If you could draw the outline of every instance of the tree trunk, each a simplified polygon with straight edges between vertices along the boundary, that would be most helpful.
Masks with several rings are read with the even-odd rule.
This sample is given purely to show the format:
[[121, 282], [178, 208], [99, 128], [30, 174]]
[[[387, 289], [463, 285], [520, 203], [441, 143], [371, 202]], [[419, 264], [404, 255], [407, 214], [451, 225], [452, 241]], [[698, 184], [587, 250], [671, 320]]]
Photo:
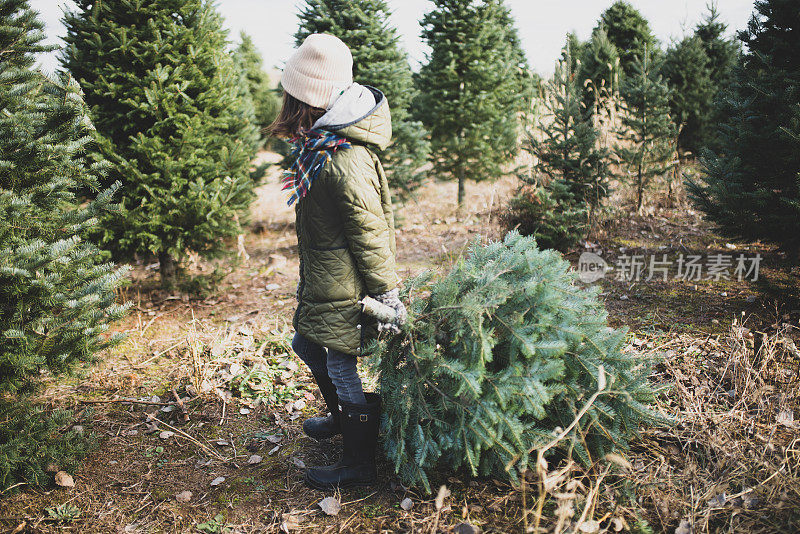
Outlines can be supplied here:
[[463, 209], [463, 205], [465, 194], [465, 173], [463, 167], [459, 167], [458, 174], [458, 194], [457, 198], [459, 215]]
[[643, 181], [642, 168], [641, 163], [638, 167], [637, 184], [637, 214], [641, 214], [642, 207], [643, 203]]
[[174, 288], [176, 273], [176, 266], [173, 257], [167, 253], [163, 252], [158, 254], [159, 262], [159, 268], [162, 288], [169, 289]]

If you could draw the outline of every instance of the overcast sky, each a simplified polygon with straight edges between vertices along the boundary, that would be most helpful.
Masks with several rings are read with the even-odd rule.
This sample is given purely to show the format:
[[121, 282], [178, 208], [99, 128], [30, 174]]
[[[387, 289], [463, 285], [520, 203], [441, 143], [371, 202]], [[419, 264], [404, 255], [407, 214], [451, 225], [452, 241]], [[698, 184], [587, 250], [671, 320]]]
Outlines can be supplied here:
[[[568, 32], [575, 31], [581, 39], [587, 39], [601, 12], [612, 4], [614, 0], [505, 0], [513, 12], [531, 66], [542, 75], [550, 73]], [[243, 30], [250, 34], [263, 54], [266, 68], [281, 66], [293, 48], [293, 34], [297, 25], [296, 13], [302, 0], [218, 0], [218, 8], [224, 16], [232, 38], [238, 37], [239, 31]], [[657, 37], [665, 43], [690, 31], [705, 13], [708, 0], [631, 0], [632, 4], [639, 9], [649, 21]], [[420, 37], [419, 20], [433, 5], [427, 0], [387, 0], [393, 12], [391, 21], [399, 29], [403, 44], [415, 66], [424, 59], [426, 48]], [[65, 5], [72, 7], [72, 0], [31, 0], [32, 7], [40, 12], [45, 23], [49, 41], [56, 43], [65, 32], [60, 20]], [[718, 10], [731, 31], [744, 28], [752, 10], [753, 0], [717, 0]], [[57, 65], [56, 57], [52, 54], [41, 59], [46, 70], [53, 70]]]

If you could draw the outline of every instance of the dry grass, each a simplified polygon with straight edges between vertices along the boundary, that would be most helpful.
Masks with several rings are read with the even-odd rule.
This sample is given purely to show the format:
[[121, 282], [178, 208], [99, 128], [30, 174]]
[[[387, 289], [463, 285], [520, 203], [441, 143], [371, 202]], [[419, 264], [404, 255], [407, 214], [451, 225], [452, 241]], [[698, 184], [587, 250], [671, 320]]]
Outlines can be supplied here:
[[[795, 345], [798, 328], [783, 322], [769, 332], [756, 332], [736, 323], [728, 334], [716, 336], [635, 337], [629, 349], [664, 357], [654, 380], [673, 385], [662, 397], [658, 409], [678, 421], [672, 428], [646, 429], [642, 439], [626, 457], [614, 455], [587, 472], [568, 459], [549, 469], [545, 465], [536, 476], [532, 474], [521, 491], [531, 493], [536, 504], [527, 506], [527, 532], [615, 532], [624, 530], [686, 533], [795, 532], [800, 528], [800, 436], [794, 415], [800, 408], [800, 354]], [[546, 499], [537, 488], [546, 490]]]
[[[439, 473], [433, 478], [448, 491], [430, 496], [402, 487], [384, 464], [376, 487], [340, 493], [343, 509], [337, 517], [325, 517], [316, 504], [326, 495], [306, 488], [297, 459], [308, 465], [335, 462], [339, 442], [318, 444], [301, 434], [300, 420], [322, 409], [306, 370], [286, 347], [297, 274], [292, 218], [274, 181], [262, 187], [253, 230], [242, 242], [251, 258], [236, 268], [214, 295], [180, 298], [158, 291], [152, 266], [135, 266], [135, 282], [125, 296], [136, 303], [132, 315], [118, 326], [129, 334], [126, 342], [82, 377], [50, 381], [41, 401], [76, 409], [79, 423], [101, 435], [101, 447], [76, 474], [75, 489], [31, 489], [0, 500], [0, 531], [25, 523], [24, 532], [163, 532], [196, 532], [197, 525], [218, 515], [236, 532], [329, 532], [451, 532], [463, 522], [489, 532], [543, 532], [566, 533], [618, 532], [800, 532], [800, 432], [794, 420], [800, 396], [797, 315], [767, 321], [767, 297], [760, 286], [710, 283], [694, 289], [676, 284], [627, 287], [611, 282], [605, 289], [612, 322], [635, 327], [629, 350], [664, 357], [653, 379], [674, 385], [662, 394], [659, 409], [679, 420], [675, 427], [645, 430], [634, 450], [586, 470], [568, 459], [552, 460], [515, 489], [496, 479], [471, 480], [462, 473]], [[511, 178], [489, 184], [469, 184], [465, 213], [457, 214], [455, 183], [430, 183], [398, 213], [398, 251], [403, 276], [450, 263], [475, 235], [500, 236], [497, 215], [517, 184]], [[660, 251], [662, 246], [701, 251], [716, 250], [725, 243], [685, 213], [659, 212], [648, 218], [625, 217], [617, 226], [609, 225], [597, 240], [605, 250], [627, 247]], [[122, 397], [150, 398], [154, 394], [173, 405], [173, 388], [186, 405], [190, 421], [183, 421], [179, 408], [163, 414], [158, 407], [117, 402]], [[261, 372], [254, 385], [275, 399], [259, 403], [237, 377], [240, 370]], [[45, 510], [68, 502], [82, 512], [72, 523], [56, 522]], [[166, 443], [148, 428], [181, 430]], [[727, 322], [747, 308], [752, 326]], [[194, 493], [191, 503], [178, 503], [174, 495], [186, 489]], [[252, 449], [265, 458], [261, 465], [247, 465]], [[90, 416], [82, 400], [115, 402], [92, 404], [96, 411]], [[277, 452], [266, 436], [282, 435]], [[398, 506], [406, 496], [414, 502], [408, 512]], [[211, 488], [210, 480], [225, 475], [226, 483]], [[307, 402], [304, 408], [286, 406], [297, 399]], [[758, 301], [748, 304], [745, 297], [756, 294]], [[765, 252], [757, 243], [747, 250]], [[215, 445], [222, 438], [233, 446]]]

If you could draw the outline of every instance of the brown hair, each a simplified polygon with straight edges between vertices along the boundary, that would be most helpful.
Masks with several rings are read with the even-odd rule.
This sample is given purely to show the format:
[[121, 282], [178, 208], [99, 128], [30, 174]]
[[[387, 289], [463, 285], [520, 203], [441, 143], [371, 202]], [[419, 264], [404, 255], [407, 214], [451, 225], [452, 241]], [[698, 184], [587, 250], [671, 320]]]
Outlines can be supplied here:
[[273, 122], [267, 127], [267, 131], [274, 136], [291, 139], [297, 136], [304, 130], [309, 130], [313, 125], [326, 111], [325, 109], [313, 107], [301, 101], [284, 91], [282, 108]]

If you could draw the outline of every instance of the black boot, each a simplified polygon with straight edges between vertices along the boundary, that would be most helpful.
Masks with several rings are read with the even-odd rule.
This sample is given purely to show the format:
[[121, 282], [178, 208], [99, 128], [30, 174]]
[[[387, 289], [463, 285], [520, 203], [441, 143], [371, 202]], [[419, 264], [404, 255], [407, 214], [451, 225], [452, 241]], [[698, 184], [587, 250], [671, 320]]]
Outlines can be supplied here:
[[336, 389], [329, 376], [325, 373], [324, 375], [312, 373], [316, 381], [330, 414], [325, 417], [316, 417], [308, 419], [303, 422], [303, 430], [308, 436], [318, 440], [328, 439], [341, 433], [339, 404]]
[[337, 463], [327, 467], [309, 468], [306, 472], [306, 483], [311, 487], [322, 490], [329, 490], [338, 487], [363, 486], [375, 483], [377, 476], [375, 459], [381, 407], [380, 395], [373, 393], [365, 393], [367, 404], [341, 403], [341, 421], [343, 440], [343, 450], [342, 459]]

